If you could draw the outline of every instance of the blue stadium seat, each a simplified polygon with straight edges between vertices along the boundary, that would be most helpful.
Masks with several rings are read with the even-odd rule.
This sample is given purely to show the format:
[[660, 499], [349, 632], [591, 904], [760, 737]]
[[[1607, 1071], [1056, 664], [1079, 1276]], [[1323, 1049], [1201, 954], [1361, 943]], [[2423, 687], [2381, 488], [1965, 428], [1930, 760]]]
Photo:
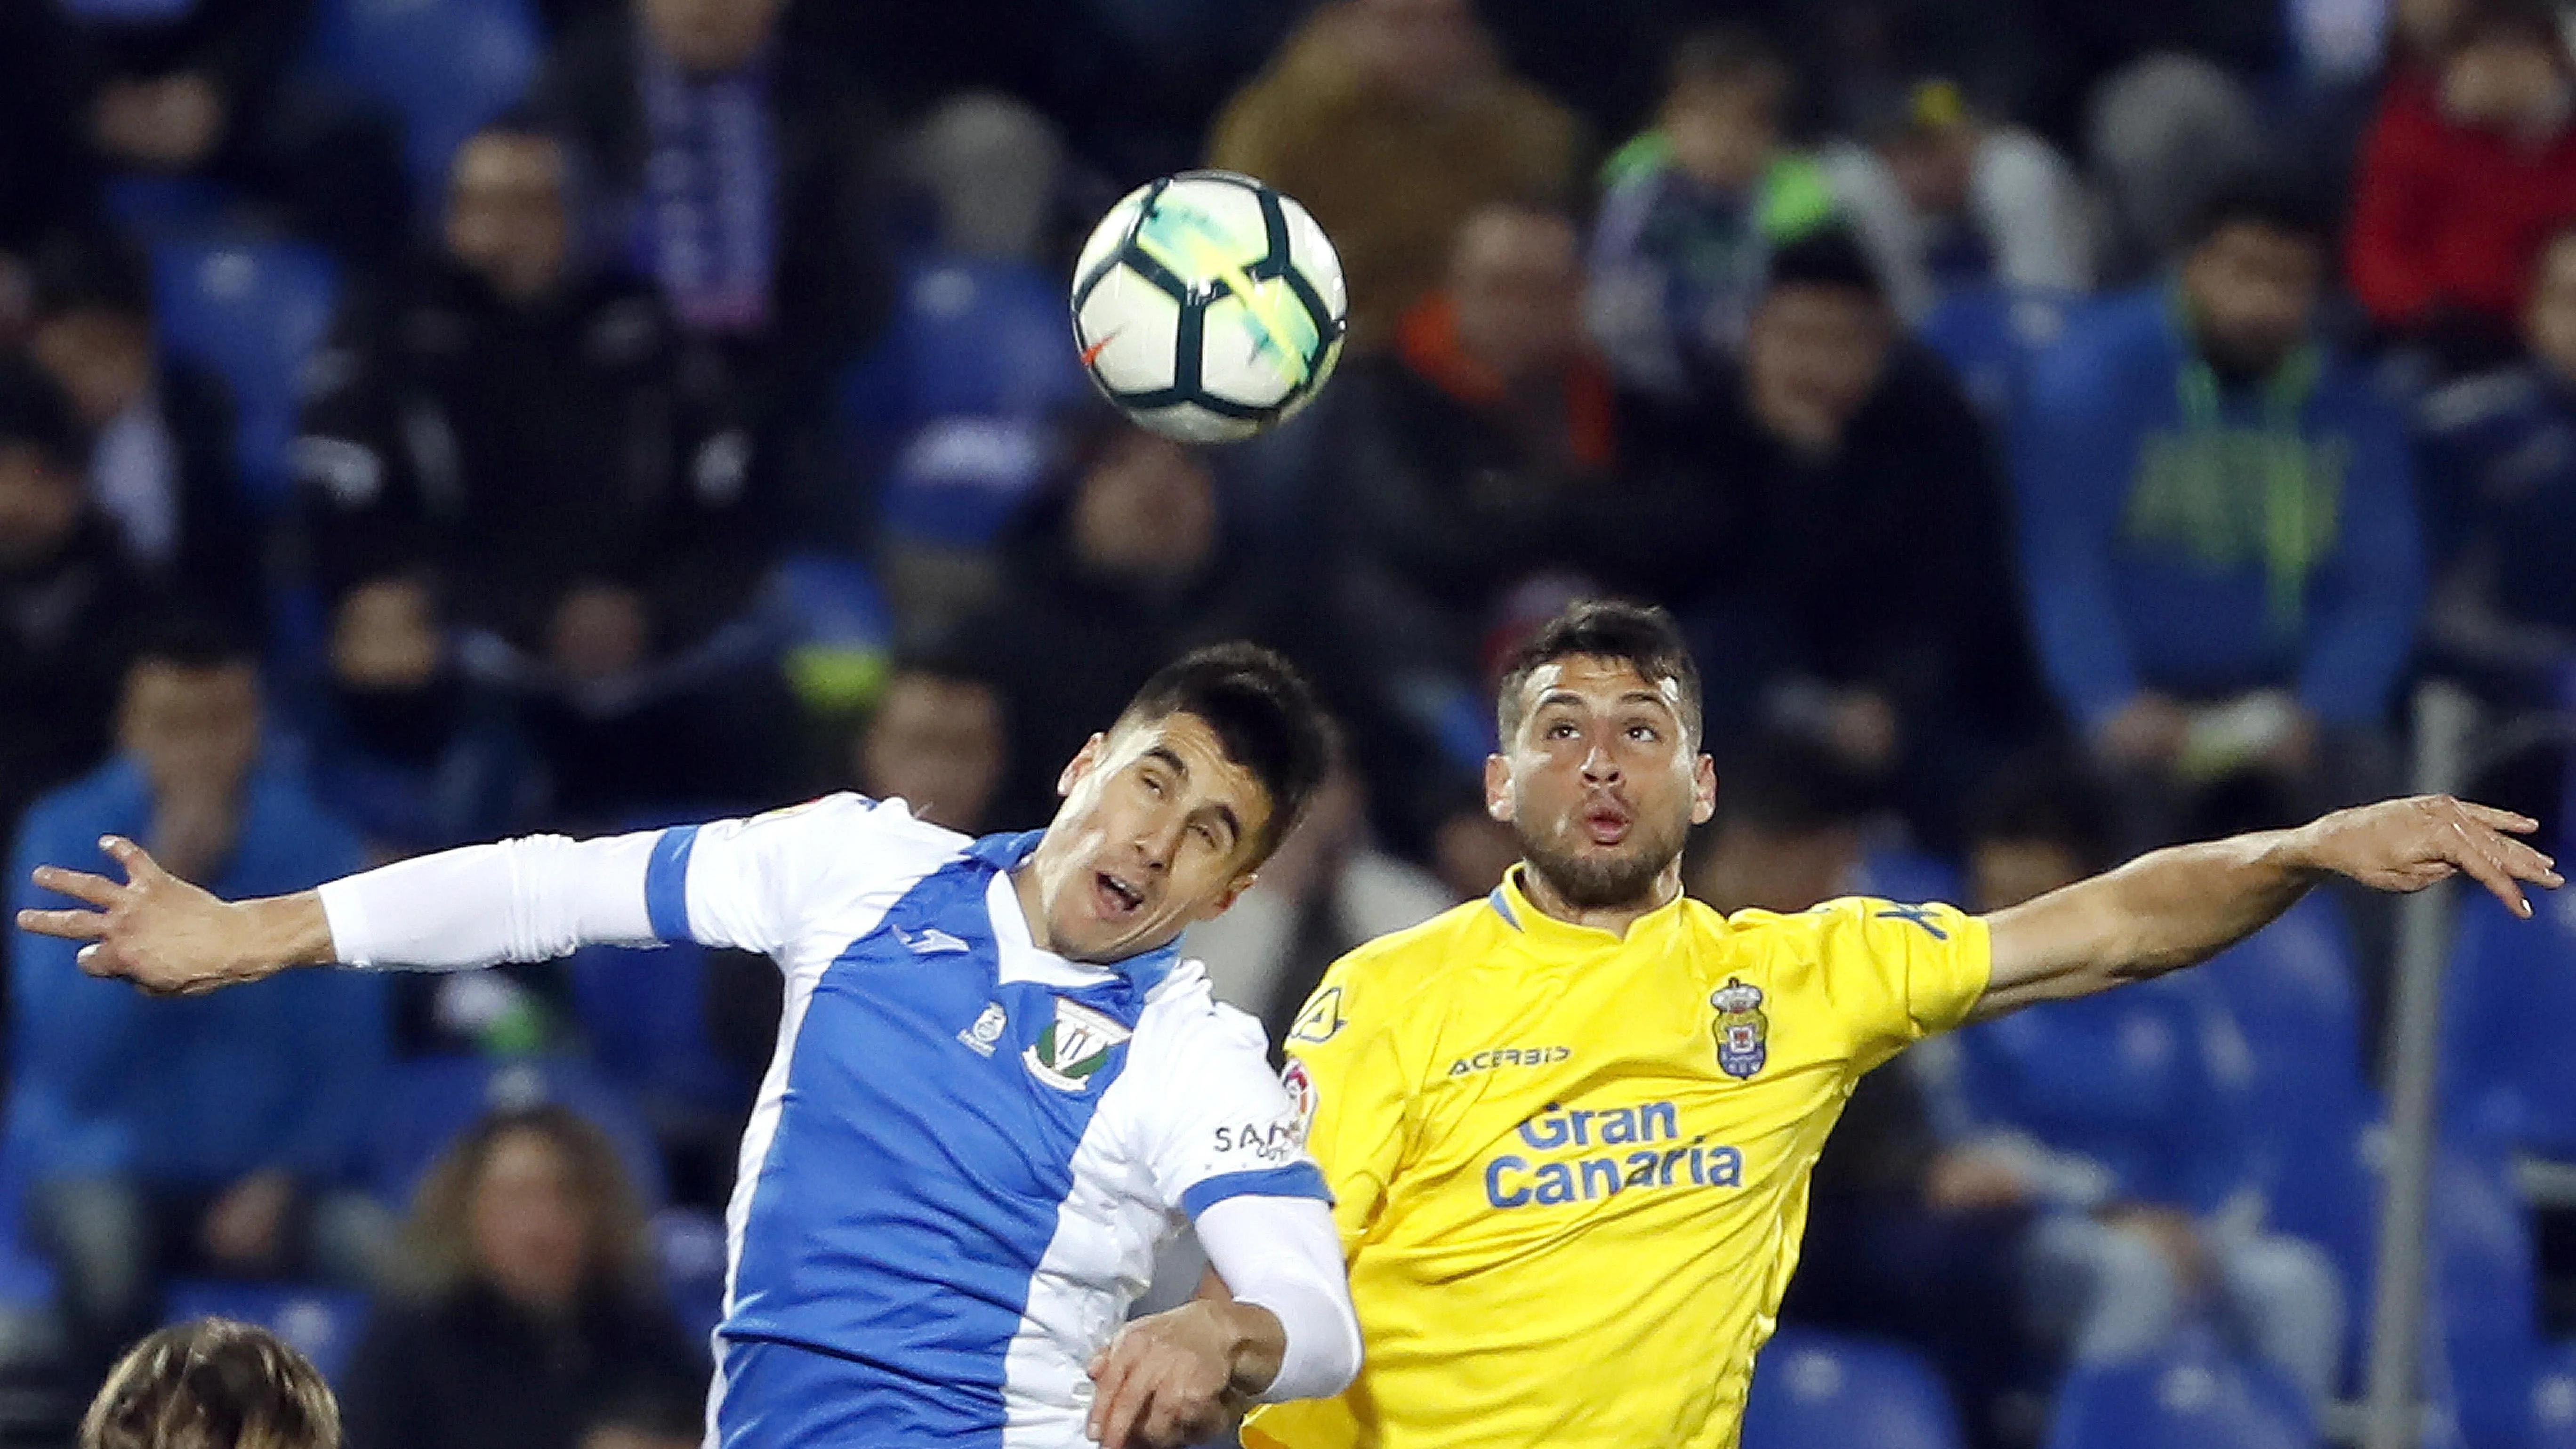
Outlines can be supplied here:
[[860, 454], [875, 459], [882, 524], [897, 536], [948, 546], [977, 547], [989, 543], [1046, 475], [1053, 461], [1048, 419], [1087, 393], [1066, 317], [1061, 280], [1024, 263], [936, 254], [908, 268], [893, 318], [876, 348], [843, 375], [838, 402], [842, 423]]
[[1966, 885], [1958, 868], [1949, 861], [1918, 850], [1884, 847], [1868, 851], [1863, 858], [1859, 877], [1853, 884], [1857, 893], [1907, 903], [1938, 902], [1965, 906]]
[[2081, 1367], [2071, 1373], [2060, 1394], [2045, 1449], [2316, 1449], [2322, 1442], [2311, 1410], [2298, 1387], [2269, 1366], [2237, 1361], [2217, 1354], [2197, 1338], [2185, 1338], [2162, 1353], [2123, 1363]]
[[240, 1320], [268, 1328], [307, 1355], [327, 1379], [337, 1380], [362, 1332], [368, 1307], [364, 1295], [353, 1291], [303, 1284], [251, 1283], [212, 1279], [179, 1279], [169, 1285], [165, 1299], [165, 1321], [174, 1323], [209, 1316]]
[[245, 486], [256, 502], [274, 506], [286, 497], [288, 449], [295, 432], [300, 376], [307, 360], [329, 333], [338, 285], [336, 267], [321, 249], [297, 242], [225, 241], [167, 241], [153, 248], [153, 291], [163, 349], [214, 369], [231, 388], [237, 411], [236, 446]]
[[2514, 1449], [2526, 1429], [2540, 1350], [2534, 1246], [2528, 1212], [2513, 1184], [2508, 1156], [2496, 1146], [2454, 1143], [2445, 1147], [2432, 1180], [2433, 1310], [2459, 1426], [2471, 1449]]
[[654, 1144], [631, 1104], [586, 1064], [562, 1058], [490, 1059], [454, 1055], [397, 1063], [389, 1074], [388, 1092], [368, 1164], [370, 1186], [381, 1199], [398, 1208], [407, 1206], [420, 1180], [441, 1153], [487, 1112], [555, 1103], [575, 1111], [604, 1130], [614, 1144], [645, 1207], [657, 1207], [666, 1195], [664, 1175]]
[[1743, 1449], [1957, 1449], [1960, 1439], [1954, 1407], [1931, 1367], [1915, 1352], [1894, 1345], [1810, 1330], [1786, 1329], [1762, 1351], [1750, 1389], [1742, 1435]]
[[2545, 1155], [2576, 1160], [2576, 1052], [2566, 1051], [2564, 1023], [2576, 1016], [2576, 904], [2560, 895], [2539, 895], [2535, 919], [2522, 921], [2484, 893], [2464, 893], [2449, 977], [2445, 985], [2443, 1106], [2448, 1117], [2470, 1136]]
[[330, 73], [386, 103], [404, 120], [404, 158], [418, 195], [432, 200], [442, 193], [452, 152], [474, 131], [518, 102], [535, 76], [544, 50], [542, 34], [525, 0], [324, 0], [317, 18], [313, 57]]
[[691, 941], [659, 949], [586, 948], [569, 959], [576, 1011], [597, 1069], [654, 1119], [658, 1108], [734, 1111], [750, 1100], [750, 1085], [739, 1070], [716, 1055], [708, 1040], [704, 1009], [707, 950]]
[[1917, 339], [1951, 365], [1968, 397], [1992, 420], [2008, 418], [2020, 395], [2032, 359], [2054, 339], [2083, 299], [2074, 293], [1992, 286], [1959, 290], [1944, 298], [1916, 327]]

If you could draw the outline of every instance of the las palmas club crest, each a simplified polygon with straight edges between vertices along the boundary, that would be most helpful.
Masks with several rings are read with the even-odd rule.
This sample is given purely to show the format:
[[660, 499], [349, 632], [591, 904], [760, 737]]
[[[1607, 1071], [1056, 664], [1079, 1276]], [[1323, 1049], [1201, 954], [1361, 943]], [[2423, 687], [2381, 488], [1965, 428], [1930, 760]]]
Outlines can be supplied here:
[[1066, 1092], [1086, 1091], [1089, 1078], [1104, 1064], [1110, 1051], [1130, 1038], [1130, 1030], [1102, 1012], [1059, 996], [1055, 1001], [1055, 1019], [1042, 1030], [1036, 1042], [1023, 1053], [1023, 1060], [1031, 1073], [1050, 1086]]
[[1767, 1019], [1761, 1008], [1763, 993], [1759, 988], [1730, 977], [1724, 986], [1713, 993], [1709, 1000], [1716, 1013], [1712, 1028], [1719, 1065], [1724, 1072], [1739, 1079], [1751, 1078], [1763, 1068], [1767, 1059]]

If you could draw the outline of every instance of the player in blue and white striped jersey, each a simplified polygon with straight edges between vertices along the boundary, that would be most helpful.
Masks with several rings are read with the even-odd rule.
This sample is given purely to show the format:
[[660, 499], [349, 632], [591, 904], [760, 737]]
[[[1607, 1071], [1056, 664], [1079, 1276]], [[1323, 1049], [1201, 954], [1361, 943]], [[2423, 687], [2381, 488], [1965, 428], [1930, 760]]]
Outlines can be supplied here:
[[[1063, 772], [1064, 805], [1047, 831], [972, 840], [913, 819], [903, 805], [844, 794], [762, 817], [582, 842], [544, 836], [444, 853], [350, 877], [302, 895], [228, 904], [168, 875], [131, 841], [106, 841], [127, 882], [46, 867], [37, 881], [97, 909], [22, 913], [25, 928], [88, 940], [83, 967], [160, 992], [199, 992], [301, 963], [446, 968], [549, 958], [588, 943], [697, 942], [769, 953], [787, 976], [779, 1043], [744, 1141], [728, 1222], [731, 1258], [708, 1440], [722, 1449], [850, 1449], [921, 1445], [1178, 1445], [1213, 1433], [1249, 1401], [1336, 1393], [1354, 1373], [1361, 1349], [1321, 1175], [1303, 1150], [1300, 1113], [1268, 1069], [1259, 1026], [1211, 999], [1203, 972], [1172, 946], [1184, 926], [1226, 909], [1294, 821], [1323, 773], [1325, 730], [1307, 686], [1274, 654], [1235, 644], [1198, 652], [1165, 669]], [[1187, 1218], [1229, 1291], [1120, 1327], [1163, 1241]]]

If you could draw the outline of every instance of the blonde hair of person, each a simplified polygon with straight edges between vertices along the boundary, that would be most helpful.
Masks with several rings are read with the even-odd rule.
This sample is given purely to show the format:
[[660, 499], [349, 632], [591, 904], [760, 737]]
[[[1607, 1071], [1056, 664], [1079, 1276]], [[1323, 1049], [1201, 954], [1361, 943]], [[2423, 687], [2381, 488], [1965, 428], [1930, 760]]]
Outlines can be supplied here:
[[318, 1370], [302, 1353], [265, 1328], [228, 1319], [204, 1318], [162, 1328], [139, 1341], [114, 1368], [81, 1422], [79, 1449], [340, 1449], [341, 1429], [337, 1401]]

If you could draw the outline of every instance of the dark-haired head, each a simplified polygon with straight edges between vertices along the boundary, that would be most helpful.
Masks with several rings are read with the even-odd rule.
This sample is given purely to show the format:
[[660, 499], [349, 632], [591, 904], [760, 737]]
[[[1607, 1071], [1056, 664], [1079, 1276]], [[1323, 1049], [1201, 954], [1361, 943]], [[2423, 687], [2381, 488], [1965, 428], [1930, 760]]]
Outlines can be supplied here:
[[320, 1373], [304, 1355], [265, 1328], [226, 1319], [201, 1319], [165, 1327], [141, 1340], [118, 1362], [86, 1413], [79, 1430], [79, 1449], [338, 1449], [342, 1434], [337, 1403]]
[[1782, 117], [1792, 90], [1793, 74], [1781, 52], [1756, 29], [1723, 23], [1687, 34], [1674, 45], [1668, 64], [1667, 86], [1657, 125], [1678, 169], [1702, 184], [1725, 192], [1753, 185], [1775, 160], [1780, 145]]
[[1999, 910], [2108, 868], [2115, 862], [2121, 838], [2116, 804], [2099, 774], [2079, 756], [2050, 750], [2017, 760], [1998, 773], [1972, 804], [1967, 821], [1972, 904], [1979, 910]]
[[1800, 452], [1816, 448], [1818, 427], [1828, 431], [1832, 447], [1879, 389], [1899, 332], [1876, 273], [1857, 240], [1843, 228], [1828, 227], [1786, 244], [1774, 256], [1766, 288], [1749, 321], [1743, 348], [1743, 379], [1753, 420]]
[[1663, 610], [1624, 601], [1576, 602], [1538, 631], [1514, 658], [1500, 684], [1496, 708], [1502, 751], [1487, 762], [1487, 811], [1517, 836], [1543, 906], [1552, 910], [1607, 911], [1651, 904], [1678, 892], [1680, 854], [1691, 827], [1709, 819], [1717, 785], [1712, 764], [1700, 750], [1701, 710], [1699, 673], [1673, 620]]
[[2228, 382], [2248, 383], [2277, 374], [2306, 343], [2326, 275], [2329, 225], [2317, 205], [2296, 185], [2269, 174], [2252, 174], [2223, 184], [2197, 211], [2181, 273], [2181, 288], [2194, 338], [2204, 359]]
[[1253, 873], [1293, 827], [1327, 774], [1330, 750], [1326, 719], [1307, 681], [1283, 656], [1249, 643], [1200, 648], [1165, 667], [1143, 685], [1109, 730], [1089, 740], [1058, 781], [1065, 800], [1022, 877], [1021, 892], [1043, 947], [1074, 959], [1113, 962], [1164, 946], [1190, 923], [1220, 914], [1251, 882]]

